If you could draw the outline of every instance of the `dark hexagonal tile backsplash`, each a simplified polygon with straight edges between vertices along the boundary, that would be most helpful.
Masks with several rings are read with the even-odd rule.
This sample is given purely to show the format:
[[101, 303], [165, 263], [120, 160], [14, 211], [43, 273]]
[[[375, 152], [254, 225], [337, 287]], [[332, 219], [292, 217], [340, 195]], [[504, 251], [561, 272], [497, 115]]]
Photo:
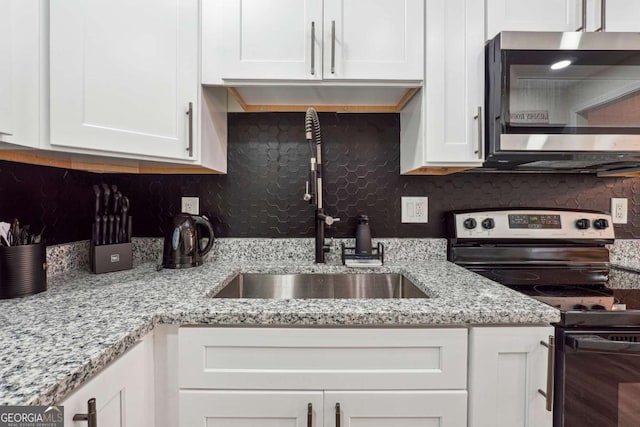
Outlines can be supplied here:
[[[165, 219], [179, 212], [181, 195], [200, 197], [201, 212], [212, 219], [217, 237], [313, 237], [313, 207], [302, 200], [311, 150], [304, 138], [304, 113], [299, 113], [229, 114], [228, 175], [99, 175], [82, 172], [0, 162], [0, 220], [8, 220], [16, 216], [36, 227], [47, 224], [47, 242], [51, 244], [89, 238], [92, 193], [91, 184], [105, 182], [116, 184], [131, 199], [135, 236], [162, 236]], [[465, 173], [440, 177], [399, 175], [399, 116], [395, 114], [319, 114], [324, 148], [325, 206], [328, 213], [343, 219], [327, 234], [342, 237], [354, 236], [357, 215], [364, 212], [369, 216], [373, 237], [445, 237], [444, 212], [455, 209], [494, 207], [558, 207], [609, 210], [609, 197], [629, 197], [629, 225], [615, 227], [618, 238], [640, 238], [640, 178], [597, 178], [590, 175]], [[400, 224], [400, 200], [402, 196], [429, 196], [429, 224]]]

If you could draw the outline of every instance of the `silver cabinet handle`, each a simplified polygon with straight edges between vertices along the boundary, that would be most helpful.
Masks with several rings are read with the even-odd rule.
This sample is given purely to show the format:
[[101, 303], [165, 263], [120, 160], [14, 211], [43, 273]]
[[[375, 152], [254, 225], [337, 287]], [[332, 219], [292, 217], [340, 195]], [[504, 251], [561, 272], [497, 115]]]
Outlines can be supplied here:
[[575, 30], [577, 31], [583, 31], [583, 32], [587, 30], [587, 0], [582, 0], [581, 5], [581, 27]]
[[316, 22], [312, 21], [311, 26], [311, 75], [315, 75], [315, 23]]
[[308, 403], [307, 422], [307, 427], [312, 427], [312, 412], [313, 414], [312, 407], [312, 403]]
[[331, 36], [331, 74], [335, 74], [335, 21], [332, 21]]
[[594, 31], [599, 32], [605, 32], [606, 30], [606, 0], [601, 0], [601, 26], [597, 29]]
[[477, 114], [474, 118], [478, 124], [478, 149], [474, 151], [474, 152], [481, 161], [484, 157], [483, 148], [483, 137], [482, 114], [482, 106], [478, 106]]
[[97, 420], [96, 399], [92, 398], [87, 401], [87, 414], [75, 414], [73, 417], [73, 421], [87, 421], [87, 427], [97, 427]]
[[13, 134], [11, 133], [0, 131], [0, 135], [12, 136]]
[[550, 335], [548, 344], [543, 341], [540, 342], [540, 344], [548, 348], [548, 357], [546, 391], [539, 389], [537, 390], [541, 395], [545, 397], [546, 401], [546, 410], [551, 412], [553, 405], [553, 396], [554, 392], [553, 387], [553, 382], [555, 366], [555, 340], [554, 336]]
[[193, 155], [193, 105], [191, 101], [190, 103], [189, 101], [187, 114], [189, 118], [188, 125], [188, 148], [186, 149], [188, 152], [190, 157], [194, 156]]
[[340, 427], [341, 423], [340, 416], [340, 403], [336, 403], [335, 408], [336, 409], [335, 416], [335, 427]]

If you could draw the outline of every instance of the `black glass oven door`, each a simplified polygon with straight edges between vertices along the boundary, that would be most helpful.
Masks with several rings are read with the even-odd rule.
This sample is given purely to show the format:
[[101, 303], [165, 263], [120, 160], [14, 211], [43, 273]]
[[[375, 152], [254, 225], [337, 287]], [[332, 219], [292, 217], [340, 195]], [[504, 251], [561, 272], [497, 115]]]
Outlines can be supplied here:
[[618, 331], [612, 332], [600, 331], [594, 332], [587, 331], [564, 334], [562, 356], [562, 372], [564, 383], [562, 396], [564, 421], [562, 427], [636, 427], [640, 425], [640, 331]]

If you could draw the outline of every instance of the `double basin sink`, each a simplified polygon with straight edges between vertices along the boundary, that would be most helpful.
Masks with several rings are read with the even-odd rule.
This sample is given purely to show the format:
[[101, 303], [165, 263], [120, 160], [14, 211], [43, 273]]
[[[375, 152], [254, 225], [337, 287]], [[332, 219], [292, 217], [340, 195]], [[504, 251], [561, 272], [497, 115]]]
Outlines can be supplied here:
[[345, 273], [341, 274], [275, 274], [241, 273], [231, 279], [229, 283], [212, 298], [307, 299], [384, 299], [407, 298], [429, 298], [426, 294], [401, 274], [372, 273], [360, 274]]

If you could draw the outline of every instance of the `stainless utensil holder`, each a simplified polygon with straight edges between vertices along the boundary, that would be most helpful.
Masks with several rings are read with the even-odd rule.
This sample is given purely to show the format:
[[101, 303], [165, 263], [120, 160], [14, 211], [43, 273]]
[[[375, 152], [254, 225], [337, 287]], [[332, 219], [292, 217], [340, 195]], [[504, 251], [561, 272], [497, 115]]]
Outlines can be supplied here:
[[90, 264], [91, 272], [96, 274], [132, 269], [132, 243], [119, 243], [121, 244], [103, 245], [96, 246], [92, 244], [90, 252]]
[[0, 246], [0, 299], [6, 299], [26, 296], [47, 290], [46, 277], [47, 264], [46, 261], [46, 246], [43, 242], [38, 244], [23, 245], [7, 247]]

